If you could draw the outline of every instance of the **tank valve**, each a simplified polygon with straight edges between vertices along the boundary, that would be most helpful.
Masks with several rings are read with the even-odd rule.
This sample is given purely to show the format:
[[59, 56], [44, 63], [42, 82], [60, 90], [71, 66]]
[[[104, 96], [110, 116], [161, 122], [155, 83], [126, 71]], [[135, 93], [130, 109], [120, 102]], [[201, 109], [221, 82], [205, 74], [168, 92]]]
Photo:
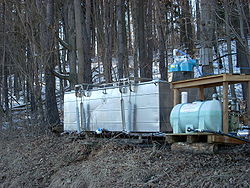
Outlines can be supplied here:
[[187, 128], [187, 132], [191, 132], [195, 130], [189, 127]]
[[193, 129], [189, 127], [187, 129], [188, 132], [203, 132], [203, 130], [199, 129]]

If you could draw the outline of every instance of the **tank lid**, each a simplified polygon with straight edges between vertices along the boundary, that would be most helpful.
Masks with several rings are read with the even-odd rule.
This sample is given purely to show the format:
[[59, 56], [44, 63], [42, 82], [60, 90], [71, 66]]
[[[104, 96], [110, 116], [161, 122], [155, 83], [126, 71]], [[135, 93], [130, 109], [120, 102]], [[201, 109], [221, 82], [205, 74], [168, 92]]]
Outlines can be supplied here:
[[214, 93], [212, 96], [213, 100], [218, 100], [218, 94]]

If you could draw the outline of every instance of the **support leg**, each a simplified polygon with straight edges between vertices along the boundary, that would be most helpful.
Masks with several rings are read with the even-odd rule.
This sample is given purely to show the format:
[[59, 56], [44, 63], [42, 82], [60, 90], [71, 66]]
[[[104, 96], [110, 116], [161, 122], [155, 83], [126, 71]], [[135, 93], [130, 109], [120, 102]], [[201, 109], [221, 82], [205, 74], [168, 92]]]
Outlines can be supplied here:
[[201, 100], [205, 100], [204, 87], [199, 87], [199, 99]]
[[179, 89], [174, 89], [174, 106], [180, 103], [180, 93]]
[[229, 127], [228, 122], [229, 124], [228, 120], [229, 122], [228, 115], [228, 82], [223, 82], [223, 131], [224, 133], [228, 133]]

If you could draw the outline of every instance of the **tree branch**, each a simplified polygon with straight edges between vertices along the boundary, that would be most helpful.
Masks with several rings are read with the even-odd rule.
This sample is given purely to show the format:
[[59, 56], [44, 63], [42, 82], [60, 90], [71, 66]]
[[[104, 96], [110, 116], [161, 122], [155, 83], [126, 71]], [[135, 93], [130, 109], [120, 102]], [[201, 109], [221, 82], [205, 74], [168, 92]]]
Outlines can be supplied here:
[[226, 54], [222, 56], [217, 57], [219, 58], [213, 59], [213, 61], [215, 61], [224, 57], [232, 55], [236, 55], [238, 53], [228, 53], [230, 54]]
[[66, 42], [59, 37], [57, 37], [58, 40], [61, 45], [65, 48], [69, 50], [72, 50], [71, 46]]
[[53, 71], [54, 76], [58, 77], [58, 78], [66, 80], [70, 80], [70, 76], [68, 74], [64, 74], [57, 72], [54, 70]]

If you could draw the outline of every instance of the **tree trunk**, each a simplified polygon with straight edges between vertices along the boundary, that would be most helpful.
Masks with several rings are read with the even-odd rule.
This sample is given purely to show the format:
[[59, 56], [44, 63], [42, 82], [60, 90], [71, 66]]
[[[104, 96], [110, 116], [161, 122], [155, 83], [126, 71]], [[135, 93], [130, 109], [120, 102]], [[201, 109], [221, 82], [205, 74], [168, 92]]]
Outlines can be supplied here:
[[[6, 31], [6, 5], [4, 1], [2, 4], [3, 11], [2, 20], [3, 21], [2, 23], [3, 27], [2, 28], [3, 35], [2, 42], [3, 40], [3, 45], [1, 61], [1, 85], [0, 94], [1, 98], [0, 103], [1, 109], [0, 109], [2, 112], [5, 108], [6, 110], [6, 103], [3, 101], [6, 101], [6, 91], [5, 87], [7, 86], [7, 78], [6, 71], [7, 73], [6, 66]], [[8, 104], [7, 107], [8, 109]], [[7, 91], [8, 93], [8, 90]]]
[[86, 25], [83, 19], [84, 18], [83, 16], [81, 2], [80, 0], [74, 0], [75, 19], [76, 33], [76, 40], [78, 63], [78, 82], [81, 83], [92, 83], [91, 61], [90, 56], [90, 44], [89, 40], [91, 39], [87, 39], [87, 32]]
[[156, 13], [156, 19], [155, 19], [157, 27], [157, 31], [159, 48], [159, 68], [162, 81], [163, 80], [168, 80], [168, 60], [166, 56], [167, 51], [166, 46], [166, 37], [165, 33], [166, 33], [164, 26], [161, 20], [164, 20], [164, 15], [160, 4], [158, 0], [155, 0], [154, 3], [155, 3]]
[[[185, 50], [191, 57], [194, 55], [194, 42], [193, 34], [192, 30], [193, 30], [191, 23], [191, 11], [190, 2], [189, 0], [187, 1], [180, 1], [181, 14], [180, 15], [180, 40], [181, 46], [183, 49], [181, 50]], [[173, 80], [171, 81], [176, 81], [189, 79], [193, 78], [194, 74], [192, 71], [186, 71], [184, 72], [173, 72]]]
[[190, 6], [190, 2], [189, 0], [187, 1], [180, 1], [180, 6], [182, 11], [181, 16], [180, 33], [180, 42], [183, 47], [183, 50], [187, 50], [185, 51], [192, 57], [194, 54], [194, 43], [193, 30], [191, 20], [192, 15], [191, 14], [192, 10]]
[[93, 12], [92, 9], [91, 0], [85, 0], [85, 7], [86, 17], [85, 21], [83, 25], [83, 33], [84, 51], [85, 62], [84, 65], [84, 81], [87, 83], [91, 84], [92, 82], [92, 77], [91, 62], [91, 58], [94, 53], [92, 53], [92, 49], [94, 41], [91, 41], [92, 37], [91, 36], [91, 21]]
[[76, 84], [78, 83], [77, 78], [76, 59], [76, 34], [74, 9], [74, 5], [72, 0], [69, 0], [68, 2], [67, 11], [67, 15], [65, 20], [65, 24], [67, 36], [68, 42], [70, 49], [68, 49], [68, 60], [70, 68], [70, 87], [73, 89]]
[[148, 0], [147, 4], [147, 8], [146, 23], [145, 22], [146, 28], [146, 38], [147, 54], [147, 58], [145, 63], [146, 63], [145, 71], [146, 76], [144, 77], [152, 79], [153, 77], [152, 73], [153, 61], [153, 46], [154, 48], [152, 29], [153, 31], [152, 22], [152, 9], [153, 3], [152, 5], [152, 0]]
[[9, 103], [8, 88], [8, 71], [9, 73], [8, 69], [6, 65], [6, 59], [7, 59], [5, 56], [5, 62], [3, 67], [4, 69], [3, 85], [3, 89], [4, 103], [4, 109], [7, 114], [9, 111]]
[[101, 48], [104, 48], [104, 57], [103, 61], [104, 71], [104, 76], [106, 83], [108, 83], [112, 82], [112, 75], [111, 71], [112, 67], [112, 48], [113, 40], [112, 40], [114, 32], [113, 33], [113, 28], [114, 24], [113, 23], [114, 5], [112, 0], [110, 1], [105, 1], [104, 4], [104, 8], [103, 12], [104, 16], [104, 25], [102, 21], [101, 27], [102, 25], [102, 28], [99, 27], [99, 33], [100, 32], [101, 32], [100, 30], [104, 30], [103, 37], [104, 35], [104, 40], [102, 43]]
[[47, 0], [46, 15], [46, 22], [48, 26], [46, 42], [46, 49], [49, 54], [47, 63], [45, 67], [45, 90], [46, 94], [45, 95], [46, 99], [45, 103], [46, 109], [46, 118], [51, 127], [52, 126], [59, 123], [60, 122], [58, 110], [56, 97], [55, 90], [55, 77], [53, 74], [55, 64], [54, 61], [54, 53], [53, 51], [55, 47], [54, 41], [54, 34], [52, 29], [54, 25], [54, 0]]
[[131, 56], [133, 51], [132, 48], [132, 35], [131, 24], [132, 26], [131, 19], [131, 13], [132, 9], [131, 8], [131, 4], [130, 0], [126, 0], [127, 2], [126, 1], [127, 5], [127, 10], [126, 8], [127, 12], [127, 17], [128, 23], [127, 21], [128, 35], [128, 55], [129, 55]]
[[[201, 62], [203, 65], [202, 69], [203, 75], [214, 75], [212, 59], [213, 61], [213, 49], [212, 51], [214, 36], [214, 32], [215, 26], [214, 28], [215, 19], [216, 11], [215, 13], [216, 8], [216, 4], [215, 0], [208, 1], [204, 0], [200, 0], [201, 13], [200, 28], [201, 33], [200, 37], [201, 37], [200, 43], [201, 47], [200, 56], [201, 54]], [[205, 97], [207, 98], [211, 98], [213, 93], [216, 92], [215, 88], [209, 88], [205, 89]]]
[[139, 58], [140, 76], [142, 78], [147, 78], [147, 74], [146, 67], [147, 66], [146, 61], [147, 56], [146, 51], [146, 45], [145, 40], [146, 42], [145, 33], [145, 13], [145, 4], [144, 0], [138, 0], [137, 3], [137, 12], [138, 30], [138, 46]]
[[[230, 16], [231, 18], [229, 7], [229, 2], [226, 0], [224, 0], [225, 16], [226, 32], [226, 37], [227, 49], [227, 53], [230, 54], [232, 53], [231, 44], [231, 34], [229, 24], [230, 26]], [[233, 74], [233, 66], [232, 55], [229, 55], [228, 58], [229, 73]], [[235, 91], [234, 84], [231, 84], [230, 87], [232, 98], [236, 98], [236, 94]]]
[[126, 70], [128, 70], [127, 55], [127, 48], [126, 31], [125, 12], [125, 0], [117, 0], [117, 19], [118, 45], [118, 78], [120, 79], [124, 77], [124, 75], [128, 76], [128, 75], [127, 71], [126, 71], [126, 74], [125, 71]]
[[196, 21], [197, 19], [196, 24], [197, 32], [196, 33], [196, 37], [197, 41], [200, 41], [200, 24], [201, 26], [200, 21], [200, 2], [199, 1], [201, 0], [196, 0], [195, 9], [196, 7]]
[[131, 8], [133, 24], [134, 42], [133, 51], [133, 55], [134, 65], [133, 63], [134, 69], [134, 77], [137, 78], [139, 77], [139, 65], [138, 58], [139, 38], [138, 23], [137, 8], [138, 4], [137, 6], [137, 1], [133, 1], [132, 0], [131, 5], [132, 8]]
[[[241, 73], [246, 74], [250, 74], [250, 53], [247, 40], [247, 36], [249, 33], [248, 28], [249, 30], [248, 23], [248, 22], [250, 18], [249, 7], [248, 8], [249, 4], [248, 1], [241, 0], [236, 0], [236, 4], [238, 13], [236, 20], [237, 19], [235, 26], [237, 34], [236, 40], [237, 58], [237, 64], [240, 68]], [[247, 99], [247, 94], [248, 96], [247, 88], [247, 84], [243, 83], [242, 85], [243, 97], [246, 101]], [[245, 14], [245, 18], [244, 20], [244, 16]]]

